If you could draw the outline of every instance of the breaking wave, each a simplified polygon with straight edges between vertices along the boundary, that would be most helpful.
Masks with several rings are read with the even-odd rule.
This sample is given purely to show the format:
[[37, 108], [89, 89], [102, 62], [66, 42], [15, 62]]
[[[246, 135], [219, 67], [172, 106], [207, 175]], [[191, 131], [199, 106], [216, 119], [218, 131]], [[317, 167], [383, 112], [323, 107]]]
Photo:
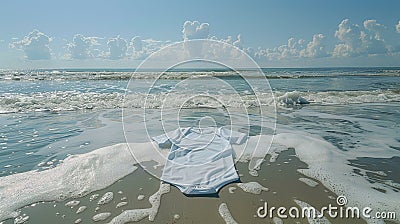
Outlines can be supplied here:
[[[38, 71], [34, 70], [30, 71], [0, 71], [0, 80], [28, 81], [47, 80], [118, 80], [141, 79], [155, 79], [159, 78], [164, 79], [186, 79], [194, 76], [205, 77], [219, 77], [234, 78], [239, 76], [239, 73], [249, 78], [260, 78], [259, 73], [254, 70], [228, 71], [169, 71], [165, 72], [159, 71], [142, 71], [138, 72], [132, 71], [86, 71], [46, 70]], [[391, 76], [396, 77], [400, 76], [400, 69], [374, 70], [351, 70], [353, 69], [335, 70], [326, 69], [318, 70], [305, 70], [303, 69], [298, 71], [294, 69], [263, 69], [265, 76], [269, 79], [289, 79], [325, 77], [356, 76]]]
[[[142, 93], [126, 94], [113, 92], [113, 93], [84, 92], [74, 91], [59, 91], [27, 94], [19, 93], [9, 93], [0, 95], [0, 113], [10, 113], [34, 111], [52, 111], [50, 112], [77, 110], [109, 109], [122, 108], [159, 108], [163, 107], [174, 108], [190, 108], [209, 107], [213, 108], [224, 107], [244, 107], [248, 108], [262, 106], [273, 106], [275, 102], [278, 106], [285, 107], [319, 104], [325, 105], [336, 104], [380, 103], [389, 102], [400, 102], [400, 90], [386, 90], [384, 91], [338, 91], [316, 92], [301, 92], [297, 91], [289, 92], [274, 92], [275, 98], [271, 97], [271, 94], [267, 93], [256, 96], [254, 95], [241, 95], [239, 98], [237, 94], [212, 94], [205, 96], [196, 95], [190, 96], [180, 93], [164, 93], [148, 94]], [[165, 98], [168, 98], [169, 105], [164, 105]], [[181, 102], [186, 102], [182, 106]], [[213, 100], [214, 99], [219, 99], [219, 101]]]

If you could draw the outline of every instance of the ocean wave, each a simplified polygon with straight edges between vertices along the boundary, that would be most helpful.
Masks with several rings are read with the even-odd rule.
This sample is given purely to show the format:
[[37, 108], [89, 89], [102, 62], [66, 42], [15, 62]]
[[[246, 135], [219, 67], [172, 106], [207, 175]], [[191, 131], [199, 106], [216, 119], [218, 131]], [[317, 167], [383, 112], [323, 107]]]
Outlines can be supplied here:
[[320, 104], [324, 105], [331, 104], [349, 104], [372, 103], [400, 102], [400, 90], [376, 90], [374, 91], [338, 91], [316, 92], [303, 92], [299, 93], [300, 97], [304, 98], [311, 104]]
[[0, 81], [30, 81], [53, 80], [108, 80], [151, 79], [165, 79], [178, 80], [196, 77], [201, 77], [205, 78], [209, 77], [226, 78], [236, 78], [242, 76], [248, 78], [253, 78], [284, 79], [314, 78], [323, 77], [358, 76], [389, 76], [396, 77], [400, 76], [400, 70], [384, 70], [367, 72], [349, 71], [344, 72], [336, 71], [300, 71], [302, 72], [280, 70], [275, 72], [269, 71], [265, 71], [261, 73], [257, 70], [248, 70], [244, 71], [189, 71], [146, 72], [142, 71], [138, 72], [130, 71], [51, 71], [31, 71], [27, 72], [15, 71], [4, 71], [0, 72]]
[[176, 80], [185, 79], [193, 77], [234, 77], [239, 75], [234, 72], [228, 71], [224, 72], [218, 71], [220, 72], [113, 72], [109, 71], [97, 72], [69, 72], [65, 71], [61, 72], [47, 72], [25, 72], [27, 73], [16, 72], [0, 73], [0, 80], [8, 80], [21, 81], [54, 80], [118, 80], [141, 79], [171, 79]]
[[182, 93], [160, 93], [154, 94], [136, 93], [132, 94], [114, 93], [83, 92], [75, 91], [59, 91], [39, 93], [23, 94], [6, 94], [0, 95], [0, 114], [33, 111], [49, 111], [53, 112], [62, 111], [105, 109], [128, 108], [147, 108], [151, 109], [166, 108], [200, 108], [204, 107], [217, 108], [225, 107], [240, 108], [247, 108], [263, 106], [271, 106], [290, 107], [320, 104], [320, 105], [343, 104], [375, 103], [400, 102], [400, 90], [386, 90], [384, 91], [338, 91], [316, 92], [301, 92], [297, 91], [289, 92], [282, 92], [276, 91], [273, 98], [271, 93], [265, 93], [256, 95], [220, 94], [198, 95], [190, 95]]

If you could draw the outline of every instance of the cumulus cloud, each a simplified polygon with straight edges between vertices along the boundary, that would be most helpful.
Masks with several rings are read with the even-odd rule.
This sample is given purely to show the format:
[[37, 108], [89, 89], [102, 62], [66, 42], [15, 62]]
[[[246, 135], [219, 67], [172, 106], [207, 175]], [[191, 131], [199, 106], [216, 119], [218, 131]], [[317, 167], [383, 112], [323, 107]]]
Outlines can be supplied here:
[[77, 35], [74, 35], [72, 43], [69, 43], [67, 46], [68, 51], [70, 52], [72, 60], [73, 59], [82, 59], [93, 58], [96, 54], [93, 52], [97, 51], [91, 47], [99, 45], [98, 40], [100, 38], [94, 37], [86, 37], [80, 34], [75, 34]]
[[237, 37], [237, 40], [233, 42], [233, 45], [238, 48], [241, 49], [243, 49], [243, 41], [240, 33]]
[[112, 59], [120, 59], [126, 56], [127, 48], [127, 41], [119, 36], [118, 36], [114, 38], [111, 38], [108, 40], [107, 45], [109, 49], [109, 58]]
[[185, 23], [184, 21], [183, 29], [182, 31], [184, 40], [197, 39], [204, 39], [208, 38], [209, 34], [209, 24], [207, 23], [201, 23], [201, 25], [199, 21], [186, 21]]
[[292, 37], [288, 39], [287, 43], [274, 48], [260, 49], [260, 47], [254, 55], [256, 58], [260, 58], [265, 57], [269, 60], [281, 60], [294, 58], [298, 58], [300, 53], [303, 48], [303, 45], [305, 41], [303, 39], [297, 40], [293, 37]]
[[365, 29], [370, 32], [374, 34], [375, 35], [374, 38], [378, 40], [382, 39], [381, 38], [381, 32], [382, 32], [387, 28], [383, 25], [376, 22], [378, 21], [374, 20], [365, 20], [363, 24]]
[[383, 54], [387, 52], [387, 47], [385, 42], [382, 37], [382, 31], [386, 28], [382, 24], [378, 24], [376, 20], [365, 20], [362, 28], [356, 24], [352, 24], [349, 19], [345, 19], [339, 24], [338, 29], [335, 33], [335, 37], [339, 39], [340, 43], [336, 45], [333, 51], [333, 56], [340, 57], [347, 57], [358, 56], [364, 54]]
[[147, 39], [143, 39], [138, 36], [134, 36], [131, 40], [128, 45], [127, 56], [133, 59], [144, 59], [151, 54], [155, 52], [165, 46], [171, 43], [171, 41], [163, 41], [151, 39], [151, 38]]
[[129, 44], [128, 53], [133, 59], [143, 59], [147, 56], [148, 56], [147, 48], [145, 45], [147, 44], [138, 36], [136, 36], [132, 38]]
[[10, 44], [11, 49], [12, 48], [21, 49], [25, 52], [27, 59], [34, 60], [50, 59], [51, 57], [49, 44], [52, 40], [50, 37], [43, 33], [38, 30], [34, 30], [31, 32], [20, 41], [15, 41]]
[[183, 25], [183, 27], [182, 31], [184, 42], [185, 40], [184, 47], [185, 51], [184, 52], [184, 57], [200, 57], [204, 55], [203, 48], [203, 43], [201, 42], [191, 42], [188, 40], [205, 39], [209, 38], [209, 24], [207, 23], [201, 23], [198, 21], [185, 21]]
[[345, 19], [339, 24], [338, 29], [335, 33], [335, 37], [337, 37], [343, 43], [336, 45], [335, 50], [334, 48], [333, 55], [336, 56], [349, 56], [358, 55], [361, 47], [361, 32], [360, 27], [356, 24], [352, 24], [349, 19]]
[[352, 24], [349, 19], [345, 19], [339, 24], [338, 28], [339, 29], [335, 31], [335, 37], [336, 37], [340, 40], [354, 46], [358, 44], [360, 42], [358, 41], [360, 38], [360, 31], [361, 33], [359, 26], [356, 24]]
[[131, 44], [130, 44], [132, 47], [134, 51], [138, 52], [142, 51], [143, 46], [141, 38], [138, 36], [136, 36], [131, 39]]
[[325, 37], [323, 34], [317, 34], [313, 36], [313, 40], [308, 43], [306, 48], [301, 50], [300, 52], [300, 56], [303, 57], [305, 57], [318, 58], [327, 56], [327, 54], [324, 43]]
[[334, 49], [332, 54], [336, 57], [348, 57], [353, 56], [353, 50], [350, 46], [349, 44], [339, 43], [341, 44], [337, 44]]
[[363, 32], [361, 35], [362, 44], [363, 46], [362, 53], [371, 54], [382, 54], [387, 53], [387, 48], [385, 43], [384, 40], [376, 38], [379, 37], [379, 34], [376, 34], [375, 37], [367, 34]]
[[[400, 50], [395, 32], [400, 33], [400, 21], [395, 25], [396, 31], [381, 24], [376, 20], [372, 19], [368, 19], [359, 24], [354, 24], [349, 19], [345, 19], [339, 23], [334, 35], [337, 41], [327, 43], [327, 40], [331, 40], [332, 34], [327, 37], [322, 34], [317, 34], [313, 35], [311, 40], [298, 39], [294, 37], [289, 38], [287, 42], [275, 47], [265, 48], [259, 47], [253, 48], [245, 46], [242, 35], [232, 36], [222, 39], [210, 36], [210, 25], [207, 23], [202, 23], [198, 21], [187, 21], [183, 23], [182, 32], [184, 42], [184, 56], [198, 57], [209, 55], [221, 57], [238, 58], [242, 55], [223, 44], [221, 49], [217, 49], [212, 52], [208, 49], [209, 52], [204, 52], [203, 44], [189, 41], [187, 40], [204, 39], [208, 39], [217, 40], [231, 44], [247, 53], [256, 59], [268, 60], [272, 61], [281, 60], [298, 60], [308, 58], [318, 58], [331, 56], [338, 57], [350, 57], [374, 55], [381, 55], [389, 53], [398, 53]], [[88, 37], [80, 34], [76, 34], [71, 41], [66, 41], [67, 54], [54, 52], [54, 55], [49, 46], [53, 39], [38, 30], [34, 30], [22, 39], [13, 39], [9, 46], [24, 51], [27, 59], [33, 60], [42, 59], [50, 59], [51, 56], [56, 57], [61, 55], [63, 59], [76, 59], [107, 58], [116, 60], [127, 57], [133, 59], [143, 59], [163, 47], [171, 43], [171, 41], [163, 41], [151, 39], [142, 39], [138, 36], [133, 37], [130, 41], [117, 36], [109, 38]], [[53, 51], [58, 50], [54, 47]]]

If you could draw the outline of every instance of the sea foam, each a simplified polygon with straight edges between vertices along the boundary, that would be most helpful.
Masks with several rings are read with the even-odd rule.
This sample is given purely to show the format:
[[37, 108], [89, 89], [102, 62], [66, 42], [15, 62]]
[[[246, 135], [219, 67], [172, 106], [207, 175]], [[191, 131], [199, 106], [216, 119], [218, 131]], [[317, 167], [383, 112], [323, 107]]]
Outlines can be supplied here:
[[111, 216], [111, 213], [109, 212], [103, 212], [105, 213], [100, 213], [93, 216], [92, 219], [95, 222], [106, 220], [107, 218]]
[[158, 191], [148, 198], [151, 205], [151, 208], [139, 209], [127, 210], [115, 217], [108, 223], [113, 224], [121, 224], [129, 222], [136, 222], [148, 217], [149, 221], [154, 221], [155, 218], [158, 212], [159, 207], [161, 203], [161, 199], [162, 195], [168, 193], [170, 190], [170, 184], [160, 183], [160, 187]]
[[238, 183], [237, 186], [241, 188], [243, 191], [254, 194], [261, 194], [262, 191], [268, 191], [269, 189], [263, 186], [257, 182], [250, 182], [246, 183]]
[[[348, 160], [360, 157], [370, 157], [389, 158], [398, 155], [398, 151], [389, 149], [381, 150], [379, 155], [374, 151], [359, 151], [355, 150], [345, 152], [340, 150], [320, 137], [299, 131], [300, 132], [282, 133], [277, 134], [274, 139], [275, 143], [283, 145], [289, 148], [294, 148], [299, 159], [308, 164], [308, 168], [297, 170], [303, 174], [318, 180], [325, 186], [338, 195], [342, 195], [346, 196], [348, 201], [347, 206], [358, 206], [359, 208], [370, 207], [375, 210], [384, 211], [400, 211], [400, 196], [397, 192], [391, 191], [384, 193], [375, 190], [370, 186], [374, 186], [368, 180], [361, 176], [357, 175], [353, 172], [353, 167], [350, 166]], [[368, 219], [367, 223], [374, 223], [378, 220]], [[396, 221], [400, 221], [400, 217], [396, 217]]]
[[[274, 91], [275, 100], [269, 92], [261, 93], [257, 95], [251, 94], [243, 94], [239, 96], [237, 93], [228, 94], [224, 93], [213, 93], [208, 96], [198, 96], [198, 94], [194, 94], [174, 92], [166, 94], [164, 93], [131, 93], [127, 94], [115, 92], [109, 93], [91, 92], [65, 91], [43, 92], [26, 94], [20, 93], [10, 93], [0, 95], [0, 113], [11, 113], [32, 111], [41, 112], [52, 112], [78, 110], [109, 109], [120, 108], [147, 108], [151, 109], [164, 108], [198, 108], [205, 107], [218, 108], [222, 107], [221, 103], [214, 100], [209, 99], [216, 98], [223, 102], [225, 107], [240, 108], [244, 107], [248, 108], [262, 106], [276, 106], [284, 107], [303, 106], [309, 104], [324, 104], [322, 105], [343, 104], [375, 103], [394, 102], [400, 102], [400, 92], [393, 90], [384, 90], [380, 91], [338, 91], [316, 92], [301, 92], [297, 91], [289, 92]], [[165, 97], [168, 97], [168, 104], [165, 104]], [[184, 106], [181, 102], [185, 102]]]
[[65, 159], [63, 163], [54, 168], [42, 171], [31, 171], [5, 176], [0, 178], [0, 220], [2, 220], [13, 217], [14, 211], [24, 206], [40, 201], [51, 201], [55, 200], [60, 201], [69, 198], [77, 198], [88, 194], [91, 192], [107, 187], [119, 179], [133, 172], [137, 167], [133, 165], [134, 161], [128, 150], [127, 144], [117, 144], [117, 145], [106, 147], [84, 154], [70, 156]]
[[[119, 144], [101, 148], [85, 154], [75, 155], [67, 157], [64, 162], [53, 168], [41, 171], [32, 171], [5, 176], [0, 178], [0, 220], [19, 216], [14, 211], [21, 207], [40, 201], [63, 200], [69, 198], [76, 198], [106, 187], [135, 170], [134, 161], [129, 151], [127, 144]], [[285, 148], [294, 148], [299, 159], [308, 164], [308, 168], [298, 171], [319, 181], [325, 186], [338, 195], [343, 195], [347, 197], [349, 206], [369, 207], [382, 211], [400, 211], [400, 195], [390, 190], [385, 193], [377, 191], [372, 188], [381, 183], [370, 184], [363, 176], [358, 175], [353, 172], [353, 167], [349, 165], [349, 160], [359, 157], [389, 158], [393, 156], [398, 156], [398, 151], [387, 147], [382, 149], [363, 149], [344, 151], [339, 149], [319, 136], [300, 131], [278, 129], [277, 134], [272, 136], [271, 135], [253, 136], [248, 139], [248, 146], [253, 147], [260, 139], [260, 143], [251, 155], [257, 157], [262, 157], [271, 152], [281, 151]], [[115, 217], [111, 223], [122, 223], [121, 220], [140, 220], [147, 216], [153, 221], [157, 213], [162, 194], [169, 192], [169, 186], [161, 184], [159, 192], [149, 197], [151, 208], [126, 211]], [[165, 164], [165, 155], [154, 156], [152, 143], [133, 143], [128, 146], [136, 149], [134, 153], [139, 153], [140, 162], [153, 160], [161, 165]], [[258, 194], [260, 186], [253, 184], [249, 189], [256, 189]], [[269, 152], [269, 144], [263, 144], [270, 142], [273, 137], [274, 142]], [[263, 166], [256, 162], [256, 166]], [[395, 221], [399, 221], [400, 217], [397, 217]]]
[[226, 224], [237, 224], [237, 222], [236, 222], [228, 208], [226, 203], [221, 203], [219, 207], [219, 210], [218, 210], [221, 217], [222, 217]]

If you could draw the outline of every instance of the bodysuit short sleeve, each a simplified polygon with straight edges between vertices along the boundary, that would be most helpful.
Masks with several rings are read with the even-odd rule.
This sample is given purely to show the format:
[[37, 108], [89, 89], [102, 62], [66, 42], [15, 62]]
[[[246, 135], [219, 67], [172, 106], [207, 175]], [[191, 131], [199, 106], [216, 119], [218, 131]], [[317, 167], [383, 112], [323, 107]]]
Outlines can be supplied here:
[[181, 128], [171, 132], [151, 138], [161, 147], [166, 148], [168, 143], [171, 147], [160, 179], [175, 186], [182, 192], [189, 195], [206, 194], [215, 194], [224, 186], [239, 179], [235, 166], [233, 155], [233, 150], [231, 144], [241, 144], [247, 139], [245, 134], [227, 129], [211, 127], [202, 129], [200, 128], [189, 127], [187, 128]]
[[183, 128], [181, 129], [177, 129], [158, 136], [152, 137], [151, 139], [157, 143], [160, 148], [166, 148], [170, 147], [171, 143], [172, 144], [180, 143], [179, 142], [183, 136], [184, 137], [187, 133], [189, 129], [187, 128]]
[[156, 142], [160, 148], [164, 148], [168, 147], [178, 139], [179, 139], [182, 132], [181, 133], [181, 129], [176, 129], [176, 130], [168, 132], [164, 134], [158, 136], [152, 137], [152, 140]]
[[246, 138], [246, 134], [228, 129], [223, 127], [219, 129], [219, 133], [221, 136], [222, 137], [228, 140], [230, 144], [235, 144], [239, 145], [245, 142]]

